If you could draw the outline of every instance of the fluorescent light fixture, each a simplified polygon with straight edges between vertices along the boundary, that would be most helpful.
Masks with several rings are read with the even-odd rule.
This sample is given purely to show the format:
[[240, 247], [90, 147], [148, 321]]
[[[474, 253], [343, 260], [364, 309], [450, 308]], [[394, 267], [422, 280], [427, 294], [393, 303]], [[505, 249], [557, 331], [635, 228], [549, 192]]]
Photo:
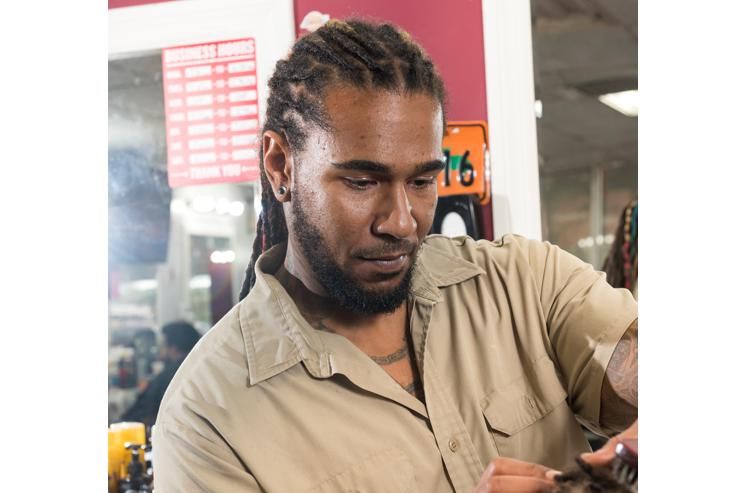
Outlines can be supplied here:
[[154, 279], [140, 279], [142, 280], [133, 281], [128, 284], [132, 289], [138, 291], [148, 291], [155, 290], [158, 285], [157, 281]]
[[190, 289], [207, 289], [211, 287], [211, 279], [209, 275], [197, 275], [190, 278], [189, 285]]
[[585, 238], [582, 238], [577, 241], [577, 246], [582, 249], [591, 248], [596, 245], [600, 246], [605, 244], [608, 245], [612, 244], [615, 238], [613, 234], [609, 234], [605, 235], [597, 235], [594, 239], [591, 235]]
[[221, 198], [216, 203], [215, 209], [217, 214], [222, 215], [227, 214], [229, 211], [230, 203], [229, 199]]
[[535, 112], [535, 114], [537, 118], [542, 118], [543, 112], [543, 108], [542, 101], [540, 100], [535, 100], [534, 106]]
[[578, 240], [577, 245], [579, 248], [583, 249], [592, 247], [594, 244], [594, 240], [592, 236], [588, 236], [587, 238], [582, 238]]
[[629, 117], [638, 117], [638, 90], [630, 90], [614, 93], [605, 94], [598, 97], [599, 101], [617, 111]]
[[225, 251], [213, 251], [210, 257], [211, 262], [217, 264], [232, 263], [235, 259], [235, 252], [231, 250], [227, 250]]
[[229, 208], [229, 213], [233, 216], [237, 217], [242, 215], [244, 213], [245, 209], [245, 205], [243, 202], [239, 201], [234, 201], [230, 203]]
[[214, 198], [209, 196], [199, 196], [194, 198], [192, 202], [192, 207], [196, 212], [203, 213], [208, 213], [213, 211], [216, 207], [216, 202]]

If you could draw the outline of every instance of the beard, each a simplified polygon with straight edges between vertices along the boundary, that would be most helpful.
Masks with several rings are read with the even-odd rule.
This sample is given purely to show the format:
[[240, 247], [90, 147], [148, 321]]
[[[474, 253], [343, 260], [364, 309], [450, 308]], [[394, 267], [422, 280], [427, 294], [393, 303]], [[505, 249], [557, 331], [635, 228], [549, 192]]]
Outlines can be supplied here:
[[[327, 242], [319, 229], [311, 220], [303, 207], [298, 195], [294, 190], [292, 195], [293, 231], [298, 244], [316, 279], [324, 289], [328, 297], [337, 303], [344, 309], [351, 312], [370, 315], [394, 312], [407, 299], [411, 280], [415, 266], [415, 258], [396, 287], [385, 290], [365, 289], [334, 261]], [[406, 240], [386, 240], [382, 248], [388, 251], [397, 250], [398, 245], [407, 244]]]

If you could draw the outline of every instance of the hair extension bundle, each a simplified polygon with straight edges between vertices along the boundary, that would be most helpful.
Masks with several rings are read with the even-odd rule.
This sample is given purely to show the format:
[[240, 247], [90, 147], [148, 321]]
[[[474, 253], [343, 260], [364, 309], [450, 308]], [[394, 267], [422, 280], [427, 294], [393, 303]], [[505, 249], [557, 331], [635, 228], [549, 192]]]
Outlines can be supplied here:
[[638, 225], [637, 221], [638, 203], [634, 201], [625, 207], [621, 215], [613, 244], [603, 266], [603, 270], [606, 274], [608, 282], [613, 286], [619, 288], [626, 288], [633, 291], [636, 287], [637, 277], [638, 249]]

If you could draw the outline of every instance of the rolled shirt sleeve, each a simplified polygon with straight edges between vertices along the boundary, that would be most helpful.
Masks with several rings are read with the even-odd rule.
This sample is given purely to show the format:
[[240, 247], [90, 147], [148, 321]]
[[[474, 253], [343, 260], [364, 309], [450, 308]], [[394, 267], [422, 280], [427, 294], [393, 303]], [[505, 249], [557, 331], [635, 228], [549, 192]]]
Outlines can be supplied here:
[[597, 271], [590, 265], [558, 247], [549, 243], [530, 242], [529, 247], [529, 258], [535, 277], [539, 280], [542, 307], [546, 318], [548, 334], [566, 387], [570, 407], [583, 424], [595, 432], [608, 435], [621, 430], [606, 429], [600, 422], [600, 397], [605, 371], [617, 344], [626, 330], [637, 317], [637, 304], [629, 290], [612, 288], [607, 282], [605, 274]]

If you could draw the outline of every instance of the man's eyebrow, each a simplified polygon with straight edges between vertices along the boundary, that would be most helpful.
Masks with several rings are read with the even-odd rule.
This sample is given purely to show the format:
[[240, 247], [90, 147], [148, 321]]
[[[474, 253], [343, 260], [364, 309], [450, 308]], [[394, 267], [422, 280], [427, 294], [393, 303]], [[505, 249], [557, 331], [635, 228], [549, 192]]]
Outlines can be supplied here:
[[441, 160], [434, 160], [418, 165], [414, 171], [413, 175], [419, 175], [424, 174], [430, 172], [439, 172], [445, 168], [445, 162]]
[[338, 163], [332, 163], [333, 166], [339, 169], [354, 171], [363, 171], [368, 172], [390, 174], [391, 170], [390, 166], [377, 162], [366, 160], [352, 160]]
[[[391, 174], [392, 170], [391, 166], [378, 162], [366, 160], [351, 160], [338, 163], [332, 163], [333, 166], [339, 169], [346, 170], [385, 174]], [[445, 168], [445, 162], [441, 160], [433, 160], [416, 166], [413, 172], [413, 176], [424, 174], [430, 172], [438, 172]]]

